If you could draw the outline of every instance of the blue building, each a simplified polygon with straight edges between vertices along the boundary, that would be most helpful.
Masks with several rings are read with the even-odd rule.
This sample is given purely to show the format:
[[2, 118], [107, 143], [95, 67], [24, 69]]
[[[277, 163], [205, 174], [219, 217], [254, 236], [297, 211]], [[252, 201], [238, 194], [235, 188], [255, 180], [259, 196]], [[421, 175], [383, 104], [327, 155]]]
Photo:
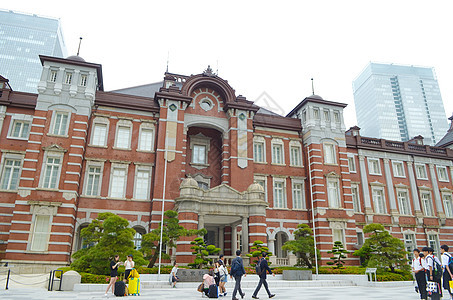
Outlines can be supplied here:
[[42, 66], [38, 55], [46, 55], [58, 57], [67, 57], [66, 49], [61, 30], [60, 21], [56, 19], [4, 10], [0, 10], [0, 74], [10, 80], [13, 90], [17, 91], [37, 93], [36, 89], [42, 72]]
[[401, 141], [407, 141], [418, 135], [423, 136], [425, 144], [433, 145], [440, 141], [448, 129], [447, 120], [436, 76], [433, 68], [374, 63], [370, 63], [353, 82], [354, 98], [358, 125], [361, 129], [361, 133], [366, 136]]

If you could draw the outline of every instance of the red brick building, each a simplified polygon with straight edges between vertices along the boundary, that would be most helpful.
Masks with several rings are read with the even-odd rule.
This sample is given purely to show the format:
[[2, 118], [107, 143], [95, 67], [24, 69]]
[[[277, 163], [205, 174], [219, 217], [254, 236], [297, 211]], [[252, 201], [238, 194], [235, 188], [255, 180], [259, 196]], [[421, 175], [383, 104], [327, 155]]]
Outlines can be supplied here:
[[[294, 238], [293, 233], [299, 223], [315, 226], [317, 245], [325, 262], [334, 241], [341, 240], [350, 251], [364, 243], [363, 226], [373, 222], [382, 223], [395, 236], [403, 240], [408, 249], [432, 244], [437, 250], [441, 243], [451, 244], [453, 240], [452, 182], [453, 174], [453, 130], [449, 131], [439, 147], [425, 146], [420, 136], [406, 143], [361, 137], [358, 127], [346, 131], [343, 118], [344, 104], [325, 100], [315, 95], [305, 98], [285, 118], [256, 105], [234, 91], [227, 81], [214, 74], [209, 67], [202, 74], [187, 76], [167, 73], [161, 82], [109, 92], [103, 91], [102, 65], [86, 62], [78, 56], [65, 59], [42, 56], [43, 71], [36, 95], [13, 91], [7, 79], [0, 77], [0, 260], [17, 263], [63, 264], [70, 261], [70, 255], [83, 245], [78, 233], [101, 212], [113, 212], [127, 219], [137, 232], [134, 242], [140, 247], [141, 235], [158, 226], [163, 210], [176, 209], [183, 227], [208, 229], [207, 242], [221, 248], [227, 256], [239, 248], [246, 252], [255, 239], [265, 242], [274, 254], [275, 263], [285, 265], [293, 262], [294, 257], [281, 249], [283, 242]], [[192, 261], [189, 238], [182, 238], [175, 249], [167, 249], [179, 263]], [[359, 264], [358, 258], [350, 256], [347, 264]]]

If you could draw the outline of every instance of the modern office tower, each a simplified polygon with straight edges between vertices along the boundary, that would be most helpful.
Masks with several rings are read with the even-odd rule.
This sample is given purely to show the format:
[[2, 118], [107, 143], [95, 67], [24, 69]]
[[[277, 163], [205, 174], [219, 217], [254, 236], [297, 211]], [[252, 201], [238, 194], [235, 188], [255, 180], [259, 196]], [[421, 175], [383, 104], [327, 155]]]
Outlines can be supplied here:
[[42, 66], [38, 55], [45, 55], [59, 57], [66, 57], [67, 55], [59, 20], [51, 18], [5, 10], [0, 10], [0, 75], [10, 80], [12, 89], [16, 91], [29, 92], [37, 93], [36, 89], [42, 72]]
[[433, 68], [374, 63], [370, 63], [353, 82], [354, 97], [357, 120], [363, 136], [382, 138], [392, 140], [407, 141], [418, 135], [424, 136], [424, 143], [434, 145], [445, 135], [448, 129], [447, 119], [438, 84]]

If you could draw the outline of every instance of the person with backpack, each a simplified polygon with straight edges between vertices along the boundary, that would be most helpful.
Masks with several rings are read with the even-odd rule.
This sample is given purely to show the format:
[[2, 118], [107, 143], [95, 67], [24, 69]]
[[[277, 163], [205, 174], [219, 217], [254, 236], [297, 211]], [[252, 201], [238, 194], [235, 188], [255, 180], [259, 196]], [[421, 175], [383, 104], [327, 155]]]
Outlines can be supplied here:
[[450, 288], [450, 281], [451, 281], [453, 277], [452, 273], [453, 269], [453, 260], [452, 256], [448, 253], [449, 247], [446, 245], [442, 245], [441, 248], [441, 258], [443, 273], [443, 288], [447, 290], [450, 294], [450, 298], [453, 300], [453, 292]]
[[422, 257], [420, 257], [420, 250], [416, 248], [413, 252], [414, 256], [414, 258], [412, 262], [412, 271], [414, 272], [416, 281], [417, 281], [417, 285], [416, 289], [420, 294], [420, 298], [427, 300], [426, 284], [425, 269], [423, 265], [424, 263]]
[[421, 250], [423, 251], [425, 256], [426, 264], [425, 270], [427, 278], [427, 285], [429, 289], [430, 282], [436, 282], [436, 292], [431, 292], [427, 288], [428, 296], [431, 296], [431, 299], [440, 299], [442, 296], [441, 280], [442, 278], [442, 269], [440, 260], [434, 256], [434, 249], [431, 247], [425, 247]]
[[228, 271], [224, 264], [222, 260], [219, 259], [218, 263], [219, 265], [220, 282], [219, 285], [220, 295], [226, 296], [227, 294], [225, 286], [226, 282], [227, 284]]
[[239, 299], [235, 297], [238, 291], [242, 299], [244, 298], [246, 292], [242, 292], [241, 285], [241, 279], [243, 275], [246, 276], [246, 273], [244, 267], [242, 258], [240, 257], [241, 253], [241, 250], [237, 250], [236, 255], [237, 257], [233, 259], [230, 272], [230, 277], [235, 279], [235, 285], [232, 296], [232, 300], [237, 300]]
[[259, 283], [254, 292], [252, 296], [253, 299], [260, 299], [257, 295], [262, 285], [264, 285], [265, 289], [268, 294], [269, 298], [271, 298], [275, 297], [275, 294], [271, 294], [266, 280], [267, 276], [267, 272], [268, 272], [274, 276], [276, 275], [272, 273], [272, 272], [268, 265], [268, 263], [266, 259], [267, 254], [266, 252], [262, 252], [262, 258], [257, 262], [256, 267], [256, 272], [260, 279]]

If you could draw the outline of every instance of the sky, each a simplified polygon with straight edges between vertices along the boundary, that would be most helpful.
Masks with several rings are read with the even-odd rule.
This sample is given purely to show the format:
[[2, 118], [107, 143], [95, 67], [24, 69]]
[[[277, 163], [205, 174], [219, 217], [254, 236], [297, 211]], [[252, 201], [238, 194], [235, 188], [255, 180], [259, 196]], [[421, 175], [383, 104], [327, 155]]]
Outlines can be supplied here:
[[102, 64], [105, 91], [161, 81], [168, 63], [169, 72], [188, 75], [201, 73], [209, 65], [239, 93], [254, 102], [265, 92], [287, 113], [303, 99], [312, 94], [312, 77], [315, 93], [327, 100], [346, 103], [345, 122], [347, 128], [356, 125], [352, 86], [352, 82], [370, 61], [377, 62], [434, 67], [437, 75], [447, 117], [453, 114], [453, 58], [452, 25], [453, 0], [377, 0], [255, 1], [145, 1], [131, 0], [126, 2], [97, 0], [87, 1], [14, 0], [3, 3], [0, 8], [60, 18], [68, 55], [76, 55], [79, 37], [83, 37], [80, 54], [86, 61]]

